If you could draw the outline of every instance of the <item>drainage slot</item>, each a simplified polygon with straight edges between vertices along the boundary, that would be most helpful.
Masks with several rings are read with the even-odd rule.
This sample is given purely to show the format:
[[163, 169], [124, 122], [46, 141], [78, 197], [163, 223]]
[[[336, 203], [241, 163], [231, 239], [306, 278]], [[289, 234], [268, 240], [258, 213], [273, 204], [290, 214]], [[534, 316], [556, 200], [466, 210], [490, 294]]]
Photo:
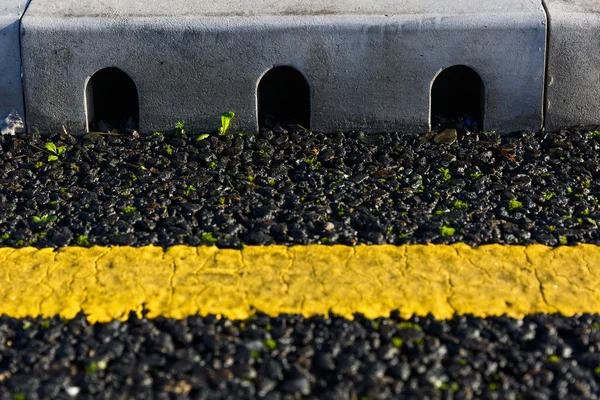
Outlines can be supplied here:
[[88, 131], [97, 131], [104, 132], [108, 130], [116, 129], [120, 132], [139, 130], [139, 105], [137, 88], [132, 79], [124, 72], [117, 68], [111, 67], [97, 71], [89, 80], [86, 86], [86, 101], [87, 127]]
[[465, 66], [460, 65], [447, 68], [439, 74], [432, 85], [431, 94], [431, 128], [435, 130], [449, 128], [455, 128], [461, 130], [478, 131], [483, 129], [484, 103], [484, 86], [481, 78], [474, 70]]
[[310, 130], [310, 92], [308, 84], [303, 75], [297, 70], [292, 67], [286, 66], [279, 66], [271, 69], [263, 76], [259, 83], [257, 91], [258, 113], [259, 129], [270, 129], [277, 123], [283, 124], [288, 123], [299, 124]]

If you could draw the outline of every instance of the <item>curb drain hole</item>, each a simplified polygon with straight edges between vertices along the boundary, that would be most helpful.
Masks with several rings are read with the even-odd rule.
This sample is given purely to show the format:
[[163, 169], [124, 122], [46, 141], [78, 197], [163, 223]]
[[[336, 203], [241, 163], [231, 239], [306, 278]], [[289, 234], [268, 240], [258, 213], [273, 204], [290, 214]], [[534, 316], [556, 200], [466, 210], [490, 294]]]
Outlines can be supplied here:
[[257, 92], [259, 129], [270, 129], [277, 123], [292, 123], [299, 124], [310, 130], [310, 92], [308, 84], [304, 77], [299, 71], [292, 67], [286, 66], [279, 66], [273, 68], [266, 73], [259, 82]]
[[93, 74], [87, 84], [86, 91], [87, 131], [105, 132], [115, 129], [122, 133], [139, 129], [139, 104], [137, 88], [132, 79], [123, 71], [114, 67], [108, 67], [100, 70]]
[[466, 66], [458, 65], [445, 69], [436, 77], [431, 90], [431, 129], [436, 130], [448, 128], [455, 128], [459, 130], [479, 131], [483, 129], [484, 103], [484, 86], [481, 78], [474, 70]]

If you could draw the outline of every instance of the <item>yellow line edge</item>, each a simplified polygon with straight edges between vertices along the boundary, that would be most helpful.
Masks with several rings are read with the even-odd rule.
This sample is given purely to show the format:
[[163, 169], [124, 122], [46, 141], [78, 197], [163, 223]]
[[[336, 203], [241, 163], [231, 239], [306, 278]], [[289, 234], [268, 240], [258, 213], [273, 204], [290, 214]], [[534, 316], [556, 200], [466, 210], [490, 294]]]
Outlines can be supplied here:
[[162, 317], [179, 319], [198, 314], [204, 316], [210, 314], [233, 319], [246, 319], [259, 310], [269, 315], [298, 314], [305, 316], [336, 314], [351, 319], [358, 312], [369, 318], [386, 317], [396, 309], [405, 318], [430, 314], [439, 319], [448, 319], [457, 314], [470, 314], [480, 317], [504, 315], [515, 318], [537, 313], [559, 313], [567, 316], [600, 312], [600, 247], [591, 245], [551, 247], [540, 245], [523, 246], [485, 245], [474, 248], [464, 244], [447, 245], [380, 245], [351, 247], [339, 245], [278, 246], [250, 246], [240, 250], [181, 246], [163, 247], [67, 247], [58, 249], [0, 248], [0, 314], [18, 318], [59, 316], [69, 319], [82, 312], [91, 323], [126, 319], [132, 311], [141, 316], [144, 309], [148, 318]]

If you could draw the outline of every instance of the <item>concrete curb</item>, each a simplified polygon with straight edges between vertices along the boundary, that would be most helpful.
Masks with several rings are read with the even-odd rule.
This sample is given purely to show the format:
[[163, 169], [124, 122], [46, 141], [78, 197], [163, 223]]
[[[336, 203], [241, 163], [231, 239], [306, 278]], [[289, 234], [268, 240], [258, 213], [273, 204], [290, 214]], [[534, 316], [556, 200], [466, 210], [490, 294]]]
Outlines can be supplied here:
[[[123, 110], [116, 118], [130, 128], [144, 131], [172, 129], [175, 120], [183, 119], [193, 132], [214, 131], [224, 110], [236, 112], [233, 129], [257, 130], [260, 110], [288, 104], [290, 96], [277, 97], [277, 87], [285, 84], [271, 77], [274, 67], [285, 66], [298, 77], [296, 84], [307, 93], [300, 103], [289, 103], [306, 114], [297, 118], [312, 129], [324, 131], [379, 130], [424, 131], [430, 129], [438, 101], [436, 85], [453, 66], [463, 66], [483, 84], [481, 90], [469, 87], [480, 106], [483, 129], [502, 131], [541, 130], [546, 107], [546, 129], [599, 120], [600, 98], [591, 95], [598, 92], [598, 59], [594, 29], [598, 24], [598, 8], [591, 0], [546, 0], [502, 0], [497, 2], [425, 0], [363, 2], [352, 0], [324, 5], [318, 0], [243, 1], [239, 0], [195, 2], [176, 0], [167, 10], [160, 1], [134, 1], [76, 2], [72, 0], [33, 0], [22, 20], [21, 40], [27, 125], [30, 130], [54, 131], [64, 123], [70, 131], [102, 130], [101, 117]], [[456, 107], [456, 93], [468, 84], [446, 90], [445, 104]], [[102, 90], [117, 81], [121, 91]], [[19, 109], [15, 95], [5, 97]], [[548, 36], [547, 12], [553, 25]], [[10, 107], [0, 103], [0, 114]], [[547, 35], [551, 42], [546, 56]], [[0, 0], [14, 5], [16, 0]], [[546, 74], [550, 84], [545, 88]]]
[[20, 19], [24, 11], [29, 0], [0, 0], [0, 107], [0, 120], [4, 119], [12, 110], [16, 110], [22, 117], [24, 115], [23, 92], [21, 81], [21, 60], [19, 38], [19, 31]]
[[549, 38], [547, 104], [546, 122], [545, 126], [547, 130], [554, 130], [579, 124], [596, 124], [600, 122], [600, 2], [593, 0], [544, 0], [550, 17], [549, 30]]

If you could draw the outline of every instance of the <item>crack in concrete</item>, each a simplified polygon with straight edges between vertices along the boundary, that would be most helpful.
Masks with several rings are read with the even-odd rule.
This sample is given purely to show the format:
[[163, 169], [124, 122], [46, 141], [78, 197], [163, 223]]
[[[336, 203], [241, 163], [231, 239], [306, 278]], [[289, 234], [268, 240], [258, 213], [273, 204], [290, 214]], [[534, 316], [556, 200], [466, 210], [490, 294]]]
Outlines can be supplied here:
[[[56, 291], [47, 283], [49, 276], [50, 265], [44, 264], [44, 273], [41, 280], [37, 283], [50, 291], [50, 293], [41, 299], [38, 304], [38, 315], [42, 316], [43, 315], [42, 311], [43, 305]], [[58, 251], [53, 251], [53, 260], [55, 265], [57, 262], [56, 258], [58, 254]], [[39, 250], [36, 252], [38, 253], [41, 251]], [[31, 257], [35, 259], [35, 256]]]
[[534, 272], [534, 274], [538, 282], [539, 286], [538, 286], [543, 302], [550, 308], [555, 311], [557, 311], [556, 307], [550, 304], [548, 300], [543, 286], [543, 282], [539, 275], [538, 269], [531, 259], [530, 255], [528, 254], [527, 247], [522, 247], [524, 254], [526, 258], [526, 262], [530, 265]]
[[456, 295], [454, 283], [452, 281], [452, 275], [450, 271], [449, 270], [447, 271], [448, 277], [448, 283], [450, 287], [450, 294], [446, 299], [447, 304], [448, 304], [453, 311], [454, 315], [458, 313], [458, 311], [452, 303], [452, 297]]
[[[285, 247], [286, 254], [288, 258], [290, 261], [287, 271], [288, 273], [293, 270], [295, 263], [295, 252], [291, 251], [291, 247]], [[287, 295], [289, 293], [290, 285], [290, 283], [286, 280], [284, 271], [279, 271], [278, 273], [278, 277], [280, 281], [284, 286], [285, 287], [284, 291]]]
[[[17, 253], [17, 249], [10, 249], [12, 250], [8, 253], [7, 254], [2, 262], [9, 263], [15, 265], [15, 263], [9, 260], [10, 256], [12, 256], [16, 251]], [[6, 276], [7, 284], [11, 284], [12, 282], [10, 275], [10, 270], [9, 268], [5, 268], [4, 270], [6, 274]]]
[[466, 259], [469, 264], [477, 270], [481, 272], [488, 277], [490, 281], [494, 280], [491, 275], [487, 270], [487, 269], [482, 267], [474, 262], [470, 257], [463, 256], [464, 253], [461, 253], [459, 249], [455, 248], [456, 251], [459, 258], [464, 259]]
[[[174, 278], [177, 271], [176, 261], [173, 257], [170, 261], [171, 261], [171, 272], [168, 279], [169, 283], [169, 295], [167, 304], [167, 308], [170, 310], [171, 309], [175, 290], [173, 282], [174, 282]], [[163, 250], [162, 260], [166, 262], [167, 252]]]
[[[99, 269], [98, 264], [100, 260], [110, 253], [111, 249], [109, 246], [105, 251], [93, 260], [94, 274], [93, 274], [95, 282], [98, 287], [104, 287], [106, 286], [100, 283], [99, 276]], [[83, 305], [87, 302], [88, 298], [88, 286], [84, 285], [83, 289], [84, 297], [80, 305], [80, 309], [83, 310]]]
[[[217, 254], [216, 252], [210, 257], [206, 257], [204, 260], [204, 261], [200, 267], [193, 272], [195, 276], [196, 275], [197, 275], [204, 269], [211, 258], [215, 263], [216, 265], [216, 260]], [[198, 247], [196, 247], [196, 253], [200, 258], [201, 256], [199, 251], [201, 249]]]

